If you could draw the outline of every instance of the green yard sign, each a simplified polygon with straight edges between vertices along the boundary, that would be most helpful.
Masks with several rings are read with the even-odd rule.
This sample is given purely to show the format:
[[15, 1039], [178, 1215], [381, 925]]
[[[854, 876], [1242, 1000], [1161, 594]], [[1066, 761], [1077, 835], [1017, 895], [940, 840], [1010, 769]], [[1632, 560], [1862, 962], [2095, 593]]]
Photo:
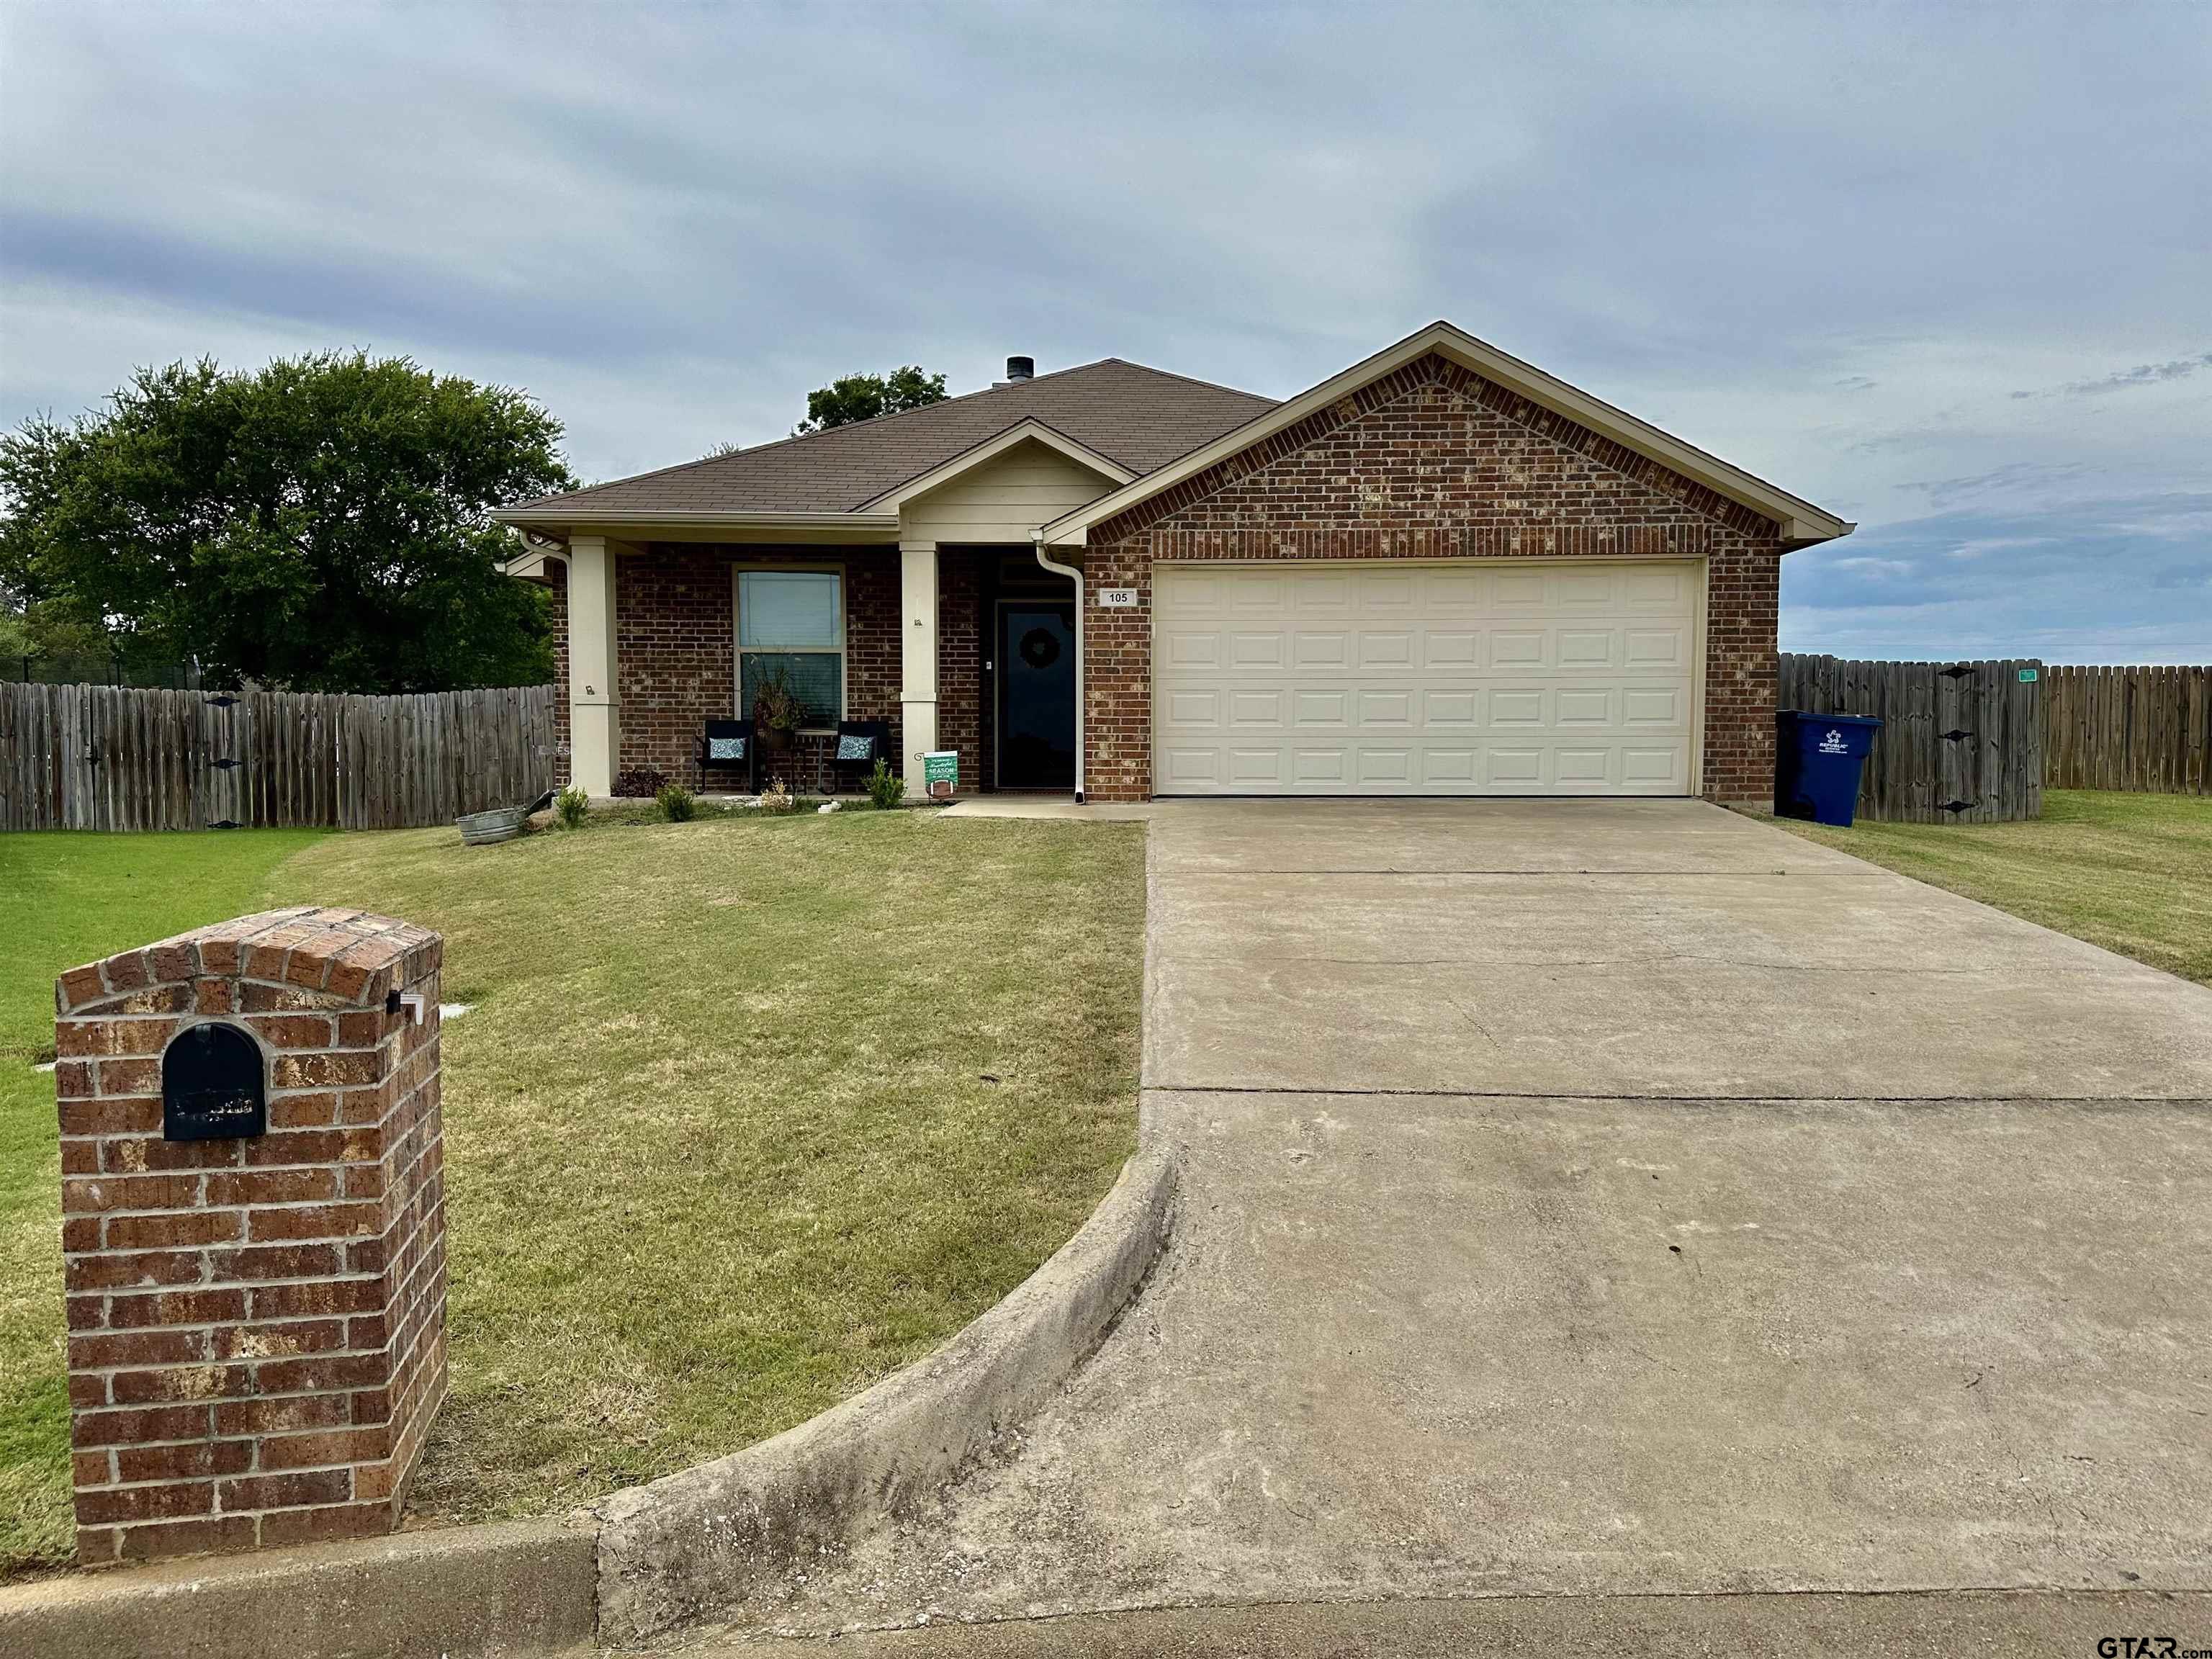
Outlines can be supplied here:
[[952, 791], [957, 787], [958, 757], [957, 751], [931, 751], [924, 753], [924, 780], [927, 789], [933, 795]]

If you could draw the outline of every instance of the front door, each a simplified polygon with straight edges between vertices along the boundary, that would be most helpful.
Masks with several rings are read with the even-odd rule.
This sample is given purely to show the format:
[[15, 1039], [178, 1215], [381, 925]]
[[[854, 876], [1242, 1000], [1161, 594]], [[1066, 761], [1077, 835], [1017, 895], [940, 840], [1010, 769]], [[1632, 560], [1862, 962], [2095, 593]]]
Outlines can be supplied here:
[[1072, 788], [1074, 781], [1076, 681], [1073, 610], [1067, 605], [1006, 601], [1000, 604], [997, 648], [999, 720], [997, 784], [1001, 788]]

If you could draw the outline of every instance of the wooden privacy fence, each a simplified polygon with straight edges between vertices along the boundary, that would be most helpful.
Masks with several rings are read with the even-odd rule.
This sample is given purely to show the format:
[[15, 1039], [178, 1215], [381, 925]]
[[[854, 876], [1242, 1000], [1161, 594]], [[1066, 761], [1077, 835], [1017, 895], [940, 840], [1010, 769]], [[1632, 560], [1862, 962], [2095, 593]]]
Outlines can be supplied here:
[[229, 694], [93, 686], [0, 684], [0, 830], [179, 830], [253, 825], [381, 829], [439, 824], [465, 812], [529, 803], [551, 787], [555, 762], [554, 688], [541, 686], [388, 696], [257, 692]]
[[2091, 666], [2060, 665], [2045, 671], [2045, 785], [2051, 787], [2212, 794], [2212, 666]]
[[1948, 663], [1854, 660], [1820, 655], [1781, 654], [1778, 707], [1815, 713], [1875, 715], [1884, 722], [1863, 769], [1857, 814], [1870, 819], [1907, 822], [1997, 822], [2039, 817], [2044, 781], [2044, 725], [2039, 661], [2016, 660]]

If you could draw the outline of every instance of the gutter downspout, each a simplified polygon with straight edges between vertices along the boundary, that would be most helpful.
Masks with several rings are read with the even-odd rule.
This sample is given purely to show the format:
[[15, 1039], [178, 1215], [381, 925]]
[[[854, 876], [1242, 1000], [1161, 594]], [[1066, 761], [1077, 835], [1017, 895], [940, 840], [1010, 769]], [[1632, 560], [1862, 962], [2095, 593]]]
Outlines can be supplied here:
[[1075, 670], [1078, 684], [1075, 711], [1076, 742], [1074, 799], [1077, 804], [1085, 803], [1085, 714], [1087, 684], [1085, 675], [1085, 581], [1081, 568], [1057, 562], [1046, 556], [1042, 529], [1032, 531], [1033, 547], [1037, 562], [1044, 570], [1067, 577], [1073, 581], [1075, 601]]

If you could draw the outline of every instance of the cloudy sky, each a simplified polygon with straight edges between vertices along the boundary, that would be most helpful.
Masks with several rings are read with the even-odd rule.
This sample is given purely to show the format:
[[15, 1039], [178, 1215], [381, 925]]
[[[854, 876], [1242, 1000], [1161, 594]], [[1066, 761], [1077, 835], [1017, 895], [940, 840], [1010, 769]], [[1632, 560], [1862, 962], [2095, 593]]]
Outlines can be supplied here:
[[832, 374], [916, 360], [972, 391], [1019, 351], [1048, 369], [1112, 354], [1281, 397], [1441, 316], [1863, 524], [1858, 534], [1785, 564], [1784, 645], [1860, 655], [2039, 654], [2056, 661], [2212, 660], [2212, 5], [1772, 7], [1083, 5], [264, 4], [0, 0], [0, 422], [91, 407], [137, 363], [212, 354], [234, 366], [314, 348], [361, 346], [531, 390], [567, 422], [574, 468], [597, 480], [781, 435]]

